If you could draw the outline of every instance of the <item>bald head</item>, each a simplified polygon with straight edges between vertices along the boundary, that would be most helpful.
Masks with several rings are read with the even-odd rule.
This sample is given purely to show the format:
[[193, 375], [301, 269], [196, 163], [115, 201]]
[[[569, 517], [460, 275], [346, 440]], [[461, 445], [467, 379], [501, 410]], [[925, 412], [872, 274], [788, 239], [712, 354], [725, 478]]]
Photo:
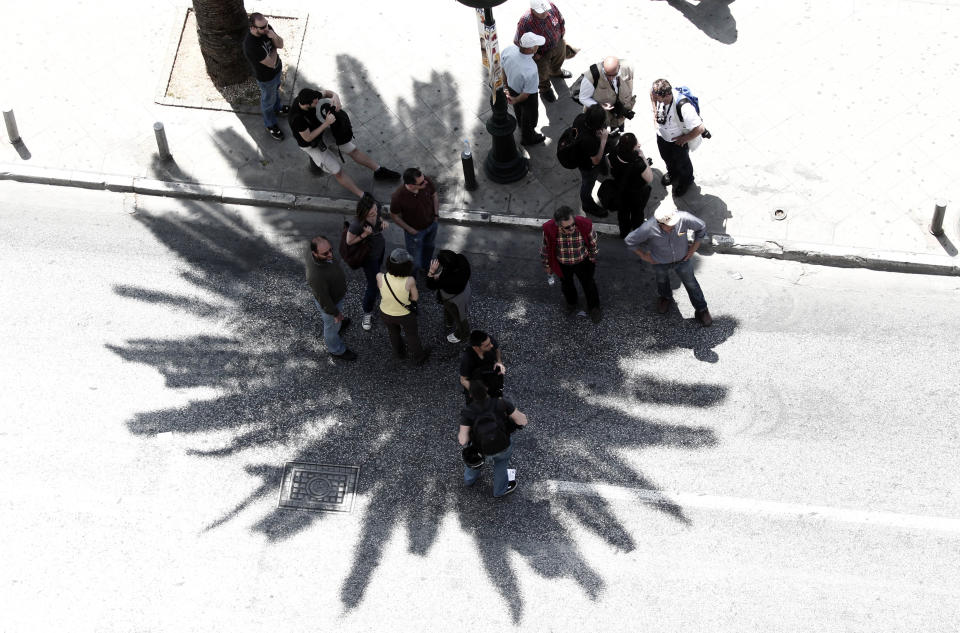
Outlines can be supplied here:
[[322, 260], [333, 260], [333, 255], [331, 245], [328, 239], [324, 236], [317, 236], [311, 240], [310, 245], [311, 250], [315, 259]]
[[620, 67], [620, 61], [617, 57], [613, 56], [609, 56], [604, 59], [603, 64], [603, 68], [605, 75], [611, 76], [615, 76], [618, 74]]

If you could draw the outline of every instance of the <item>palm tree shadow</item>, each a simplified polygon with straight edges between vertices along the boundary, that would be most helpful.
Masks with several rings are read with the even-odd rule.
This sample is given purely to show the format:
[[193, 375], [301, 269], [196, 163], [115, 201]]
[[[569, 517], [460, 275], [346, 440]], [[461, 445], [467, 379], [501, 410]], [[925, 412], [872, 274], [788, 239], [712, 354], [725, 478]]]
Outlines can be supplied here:
[[[200, 459], [246, 459], [245, 473], [260, 482], [227, 512], [208, 521], [207, 531], [239, 519], [258, 501], [277, 497], [283, 461], [356, 464], [361, 470], [357, 493], [365, 508], [352, 568], [340, 587], [341, 602], [348, 611], [359, 607], [392, 534], [406, 526], [410, 554], [428, 556], [443, 518], [452, 514], [475, 540], [482, 567], [518, 622], [525, 610], [518, 578], [509, 561], [514, 552], [545, 578], [571, 578], [594, 600], [604, 591], [605, 582], [584, 557], [561, 514], [604, 539], [610, 546], [627, 553], [636, 547], [635, 538], [602, 497], [550, 496], [532, 486], [494, 503], [483, 483], [463, 491], [458, 451], [450, 450], [461, 400], [454, 383], [455, 349], [437, 350], [439, 359], [418, 372], [378, 361], [387, 345], [382, 331], [349, 340], [362, 359], [350, 367], [332, 365], [321, 341], [321, 326], [304, 283], [298, 246], [319, 231], [320, 222], [309, 218], [292, 224], [267, 210], [261, 220], [282, 228], [288, 240], [278, 246], [231, 209], [215, 203], [182, 201], [183, 213], [137, 213], [134, 217], [182, 261], [181, 277], [193, 291], [179, 294], [145, 286], [116, 286], [116, 294], [166, 310], [182, 312], [215, 324], [218, 333], [165, 339], [136, 339], [108, 347], [124, 360], [154, 367], [171, 388], [208, 388], [220, 395], [181, 406], [139, 413], [127, 422], [131, 433], [147, 437], [170, 430], [193, 438], [188, 453]], [[643, 405], [658, 403], [655, 392], [672, 388], [674, 405], [710, 408], [726, 398], [726, 388], [715, 385], [660, 384], [651, 390], [634, 389], [629, 409], [611, 399], [619, 387], [636, 380], [610, 362], [627, 349], [643, 349], [652, 355], [687, 345], [681, 338], [651, 344], [646, 334], [627, 334], [614, 343], [598, 340], [590, 357], [583, 359], [562, 344], [568, 326], [558, 316], [557, 299], [525, 261], [514, 261], [515, 277], [508, 280], [476, 255], [474, 293], [493, 314], [506, 314], [525, 301], [530, 312], [547, 318], [515, 321], [498, 335], [513, 360], [510, 385], [537, 385], [537, 391], [524, 390], [517, 405], [528, 411], [565, 411], [582, 426], [544, 417], [517, 438], [517, 458], [528, 481], [606, 482], [627, 488], [658, 490], [655, 481], [625, 461], [620, 452], [667, 445], [680, 450], [704, 450], [718, 442], [711, 428], [661, 424], [645, 415]], [[379, 130], [384, 155], [424, 134], [455, 133], [461, 109], [454, 93], [442, 91], [428, 97], [449, 101], [441, 115], [433, 115], [427, 95], [393, 107], [410, 126], [379, 116], [390, 109], [376, 98], [360, 62], [345, 58], [343, 67], [356, 73], [341, 78], [345, 106], [366, 94], [358, 119], [367, 131]], [[261, 516], [250, 528], [276, 544], [304, 531], [327, 515], [276, 508]], [[363, 284], [360, 274], [349, 273], [348, 311], [357, 312]], [[648, 507], [686, 526], [691, 522], [681, 507], [669, 503]], [[441, 329], [439, 312], [426, 310], [420, 321], [423, 334]], [[572, 375], [602, 376], [609, 390], [601, 390], [566, 379]], [[628, 279], [617, 279], [609, 294], [630, 292]], [[468, 236], [460, 250], [470, 253], [481, 238]], [[369, 394], [371, 372], [381, 376]], [[730, 321], [724, 340], [737, 326]]]

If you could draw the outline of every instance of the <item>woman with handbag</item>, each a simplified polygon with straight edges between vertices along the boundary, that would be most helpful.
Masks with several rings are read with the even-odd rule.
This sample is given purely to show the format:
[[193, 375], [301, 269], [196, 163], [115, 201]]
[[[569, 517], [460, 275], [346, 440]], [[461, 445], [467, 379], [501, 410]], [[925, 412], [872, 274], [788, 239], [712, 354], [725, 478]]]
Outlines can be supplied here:
[[646, 158], [640, 150], [636, 136], [631, 133], [621, 135], [616, 151], [610, 158], [611, 172], [615, 194], [615, 207], [617, 211], [620, 237], [624, 238], [633, 230], [639, 227], [644, 222], [644, 211], [651, 194], [650, 184], [653, 179], [653, 173]]
[[390, 225], [380, 218], [378, 204], [371, 194], [365, 193], [357, 203], [356, 216], [350, 224], [345, 237], [346, 244], [351, 248], [357, 248], [366, 243], [367, 253], [361, 265], [366, 279], [366, 289], [362, 299], [362, 308], [363, 314], [361, 324], [365, 331], [371, 331], [373, 312], [379, 293], [376, 275], [380, 272], [385, 252], [385, 240], [382, 232]]
[[469, 280], [471, 272], [469, 262], [464, 255], [448, 250], [440, 250], [435, 258], [431, 262], [426, 281], [427, 289], [436, 290], [438, 301], [444, 306], [444, 319], [446, 326], [455, 328], [454, 332], [447, 335], [448, 342], [456, 344], [468, 338], [470, 334], [468, 319], [468, 312], [472, 294]]
[[[430, 347], [422, 348], [418, 332], [417, 313], [418, 290], [413, 275], [413, 261], [409, 253], [404, 248], [396, 248], [391, 253], [386, 264], [386, 272], [376, 274], [376, 281], [380, 291], [380, 316], [387, 329], [395, 358], [405, 358], [407, 347], [412, 354], [415, 365], [422, 365], [430, 355]], [[404, 336], [401, 338], [401, 328]]]

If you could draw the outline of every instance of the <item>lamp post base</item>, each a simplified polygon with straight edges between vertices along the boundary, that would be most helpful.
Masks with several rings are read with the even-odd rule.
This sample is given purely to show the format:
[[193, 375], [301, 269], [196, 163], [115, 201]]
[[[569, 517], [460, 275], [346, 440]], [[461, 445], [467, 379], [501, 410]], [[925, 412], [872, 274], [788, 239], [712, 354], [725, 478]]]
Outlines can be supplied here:
[[492, 147], [484, 162], [484, 170], [488, 178], [495, 183], [503, 184], [515, 182], [523, 178], [527, 173], [529, 168], [528, 161], [518, 151], [513, 133], [517, 126], [516, 119], [507, 113], [507, 103], [502, 91], [498, 91], [496, 100], [493, 106], [493, 114], [486, 124], [486, 128], [492, 139]]

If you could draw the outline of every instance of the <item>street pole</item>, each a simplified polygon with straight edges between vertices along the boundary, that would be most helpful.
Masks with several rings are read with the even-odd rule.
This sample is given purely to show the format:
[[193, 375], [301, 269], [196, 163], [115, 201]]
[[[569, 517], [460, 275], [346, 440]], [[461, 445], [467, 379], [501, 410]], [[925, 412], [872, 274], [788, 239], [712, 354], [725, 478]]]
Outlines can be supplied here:
[[[528, 160], [519, 154], [513, 134], [517, 126], [516, 119], [507, 112], [507, 102], [503, 89], [497, 89], [497, 77], [492, 76], [489, 83], [492, 94], [492, 116], [486, 121], [486, 128], [492, 138], [492, 147], [484, 162], [484, 170], [488, 178], [495, 183], [504, 184], [515, 182], [523, 178], [528, 173]], [[499, 41], [496, 34], [495, 21], [491, 8], [502, 3], [506, 0], [457, 0], [462, 4], [484, 11], [483, 19], [486, 41], [492, 41], [493, 47], [489, 62], [492, 73], [502, 73], [499, 66]]]

